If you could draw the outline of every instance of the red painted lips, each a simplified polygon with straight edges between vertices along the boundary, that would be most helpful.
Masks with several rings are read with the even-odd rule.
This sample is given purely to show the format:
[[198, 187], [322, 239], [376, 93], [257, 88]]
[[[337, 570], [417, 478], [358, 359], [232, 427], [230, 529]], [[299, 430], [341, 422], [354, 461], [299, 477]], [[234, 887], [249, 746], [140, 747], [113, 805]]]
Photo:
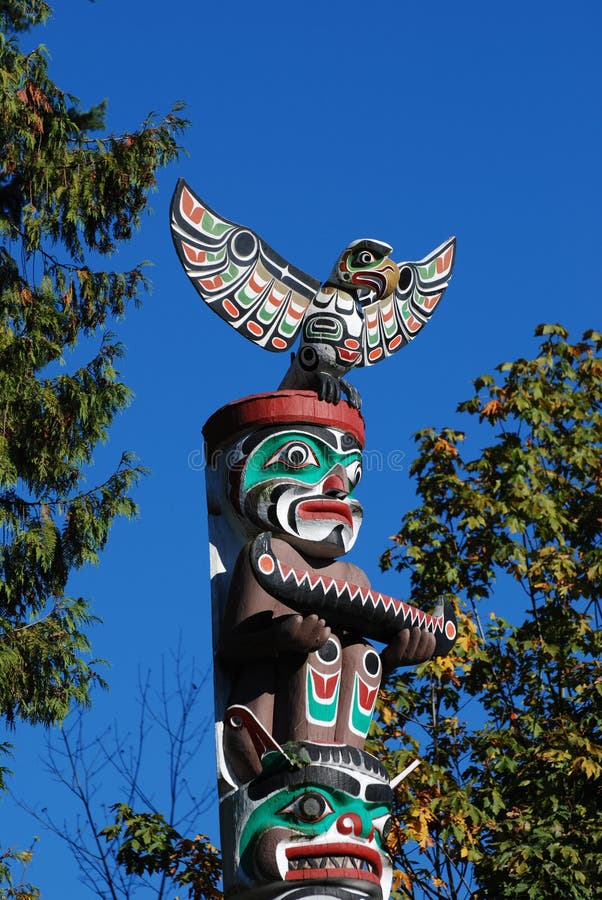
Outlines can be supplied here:
[[337, 878], [363, 879], [378, 884], [382, 875], [382, 862], [379, 852], [362, 844], [341, 842], [340, 843], [311, 844], [288, 847], [285, 852], [289, 863], [289, 869], [285, 876], [285, 880], [295, 880]]
[[353, 521], [350, 507], [344, 501], [333, 498], [320, 498], [318, 499], [310, 499], [302, 502], [297, 506], [296, 513], [299, 519], [308, 520], [316, 520], [333, 519], [341, 521], [353, 528]]

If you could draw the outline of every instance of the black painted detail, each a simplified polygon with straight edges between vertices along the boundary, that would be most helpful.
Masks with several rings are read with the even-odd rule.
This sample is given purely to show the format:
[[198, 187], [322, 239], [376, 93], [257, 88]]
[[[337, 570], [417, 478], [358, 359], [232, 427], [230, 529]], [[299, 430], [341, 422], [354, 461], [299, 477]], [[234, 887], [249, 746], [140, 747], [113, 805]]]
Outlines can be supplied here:
[[316, 651], [316, 654], [321, 661], [327, 664], [333, 663], [338, 659], [340, 651], [338, 643], [334, 640], [331, 637], [321, 648]]
[[381, 668], [380, 659], [376, 651], [370, 650], [365, 655], [363, 660], [365, 669], [368, 674], [375, 676], [379, 673]]
[[[368, 638], [386, 641], [391, 640], [401, 629], [416, 627], [429, 631], [434, 634], [436, 641], [434, 655], [446, 655], [454, 644], [456, 635], [456, 620], [452, 606], [447, 600], [439, 601], [432, 615], [425, 614], [409, 604], [357, 585], [341, 581], [312, 570], [297, 570], [280, 563], [272, 549], [270, 533], [264, 532], [257, 537], [250, 546], [250, 560], [258, 582], [272, 595], [302, 614], [319, 613], [333, 626], [342, 626], [359, 633]], [[266, 573], [258, 563], [263, 556], [270, 558], [272, 564], [266, 567], [272, 571]]]

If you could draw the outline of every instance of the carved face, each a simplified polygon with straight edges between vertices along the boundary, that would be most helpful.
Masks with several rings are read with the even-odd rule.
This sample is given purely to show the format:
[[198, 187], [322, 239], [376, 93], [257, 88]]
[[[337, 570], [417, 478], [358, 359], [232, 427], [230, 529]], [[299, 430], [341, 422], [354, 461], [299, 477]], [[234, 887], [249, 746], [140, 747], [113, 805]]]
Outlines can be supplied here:
[[335, 557], [348, 551], [354, 544], [362, 519], [362, 507], [352, 494], [361, 476], [361, 452], [357, 440], [351, 435], [338, 429], [321, 426], [300, 425], [290, 427], [280, 426], [261, 430], [240, 441], [230, 455], [231, 479], [231, 499], [241, 515], [259, 530], [268, 530], [313, 556]]
[[392, 247], [386, 243], [369, 239], [361, 239], [352, 243], [341, 255], [330, 278], [333, 282], [344, 286], [366, 288], [370, 291], [370, 302], [385, 298], [394, 291], [399, 281], [400, 274], [397, 264], [388, 257], [392, 251]]
[[259, 801], [243, 827], [240, 842], [240, 863], [244, 875], [256, 882], [306, 886], [348, 887], [358, 891], [359, 897], [388, 898], [391, 882], [391, 862], [384, 843], [391, 826], [390, 809], [391, 790], [377, 775], [333, 765], [308, 765], [302, 772], [285, 772], [260, 779], [249, 785], [249, 795]]

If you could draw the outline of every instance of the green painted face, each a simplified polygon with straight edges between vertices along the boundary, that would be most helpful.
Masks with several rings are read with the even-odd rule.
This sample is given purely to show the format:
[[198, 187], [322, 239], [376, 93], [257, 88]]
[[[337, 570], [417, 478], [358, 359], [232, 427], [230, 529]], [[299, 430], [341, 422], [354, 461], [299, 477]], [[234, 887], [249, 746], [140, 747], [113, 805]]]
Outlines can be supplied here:
[[[389, 897], [391, 865], [384, 843], [391, 823], [389, 802], [382, 800], [368, 801], [363, 796], [367, 790], [379, 790], [369, 775], [347, 777], [344, 772], [327, 767], [313, 767], [306, 784], [277, 790], [261, 801], [251, 813], [243, 828], [240, 841], [240, 861], [242, 871], [253, 880], [283, 881], [292, 884], [310, 879], [314, 884], [325, 883], [335, 887], [337, 880], [348, 885], [349, 880], [355, 881], [362, 896], [380, 898]], [[346, 779], [354, 793], [341, 788]]]
[[347, 495], [352, 496], [353, 490], [360, 478], [362, 460], [360, 451], [356, 449], [345, 451], [319, 438], [300, 431], [281, 432], [272, 435], [258, 445], [250, 455], [244, 469], [243, 491], [248, 491], [266, 482], [277, 478], [296, 481], [307, 485], [316, 486], [338, 467], [345, 472], [339, 475], [344, 482]]
[[[277, 534], [307, 552], [323, 556], [336, 556], [348, 551], [355, 541], [362, 519], [362, 507], [352, 494], [361, 476], [362, 457], [357, 442], [352, 436], [340, 430], [324, 426], [299, 426], [289, 429], [279, 426], [248, 437], [239, 444], [240, 457], [236, 460], [242, 467], [236, 504], [246, 518], [258, 528]], [[245, 455], [245, 448], [251, 443], [251, 448]]]
[[306, 835], [309, 839], [324, 836], [334, 828], [340, 841], [340, 834], [349, 834], [345, 825], [342, 833], [337, 826], [351, 814], [348, 821], [353, 822], [352, 832], [356, 838], [374, 841], [379, 850], [384, 851], [383, 837], [380, 829], [391, 814], [388, 805], [381, 803], [371, 803], [348, 794], [344, 791], [317, 784], [309, 784], [294, 790], [282, 790], [271, 796], [252, 813], [244, 829], [241, 840], [241, 860], [245, 856], [250, 845], [257, 836], [269, 828], [282, 827], [287, 828], [299, 835]]

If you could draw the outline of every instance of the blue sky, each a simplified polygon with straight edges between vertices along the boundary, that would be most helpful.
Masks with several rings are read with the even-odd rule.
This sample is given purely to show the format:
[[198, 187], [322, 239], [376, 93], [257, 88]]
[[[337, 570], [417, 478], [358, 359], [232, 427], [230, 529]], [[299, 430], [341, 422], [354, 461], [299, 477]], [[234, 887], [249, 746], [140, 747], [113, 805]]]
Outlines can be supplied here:
[[[159, 7], [136, 0], [56, 3], [54, 19], [27, 39], [47, 44], [56, 83], [89, 106], [107, 96], [109, 130], [135, 129], [150, 111], [166, 112], [175, 100], [184, 100], [191, 127], [182, 139], [188, 155], [163, 173], [138, 237], [113, 260], [122, 269], [141, 259], [152, 259], [153, 294], [115, 328], [129, 351], [120, 369], [137, 398], [116, 424], [91, 476], [101, 481], [124, 449], [133, 449], [153, 472], [138, 489], [139, 520], [116, 525], [100, 565], [77, 574], [71, 591], [89, 596], [102, 623], [91, 632], [95, 654], [109, 660], [110, 691], [100, 694], [86, 725], [92, 736], [116, 719], [124, 731], [135, 721], [137, 668], [158, 670], [161, 655], [174, 650], [181, 634], [185, 653], [205, 668], [211, 656], [204, 480], [199, 466], [202, 424], [217, 407], [238, 397], [276, 387], [288, 362], [248, 344], [205, 308], [184, 275], [171, 244], [167, 218], [171, 192], [180, 175], [222, 215], [256, 230], [283, 256], [318, 279], [326, 278], [340, 250], [355, 237], [372, 236], [394, 244], [396, 259], [419, 259], [453, 233], [458, 240], [455, 276], [434, 318], [414, 343], [391, 360], [351, 376], [363, 396], [368, 448], [396, 462], [367, 472], [357, 494], [365, 508], [364, 525], [352, 557], [384, 591], [404, 597], [405, 584], [396, 574], [380, 575], [377, 559], [414, 496], [407, 469], [413, 453], [412, 433], [423, 426], [459, 425], [455, 404], [471, 395], [470, 380], [501, 362], [535, 352], [534, 327], [544, 321], [563, 321], [575, 339], [588, 327], [601, 327], [597, 271], [601, 236], [600, 4], [594, 0], [495, 3], [389, 0], [374, 4], [338, 0], [209, 4], [187, 0]], [[26, 845], [33, 833], [41, 836], [29, 874], [47, 900], [87, 898], [64, 847], [6, 799], [0, 807], [1, 839]], [[10, 738], [16, 746], [14, 793], [31, 804], [53, 805], [59, 819], [70, 816], [70, 800], [43, 774], [44, 734], [21, 728]], [[194, 774], [200, 792], [213, 777], [212, 743], [208, 737]], [[164, 757], [159, 745], [149, 761], [149, 781], [160, 796]], [[217, 839], [216, 815], [210, 811], [197, 826]], [[109, 779], [102, 785], [109, 803], [119, 799], [118, 785]], [[504, 613], [505, 589], [500, 588], [498, 612]]]

